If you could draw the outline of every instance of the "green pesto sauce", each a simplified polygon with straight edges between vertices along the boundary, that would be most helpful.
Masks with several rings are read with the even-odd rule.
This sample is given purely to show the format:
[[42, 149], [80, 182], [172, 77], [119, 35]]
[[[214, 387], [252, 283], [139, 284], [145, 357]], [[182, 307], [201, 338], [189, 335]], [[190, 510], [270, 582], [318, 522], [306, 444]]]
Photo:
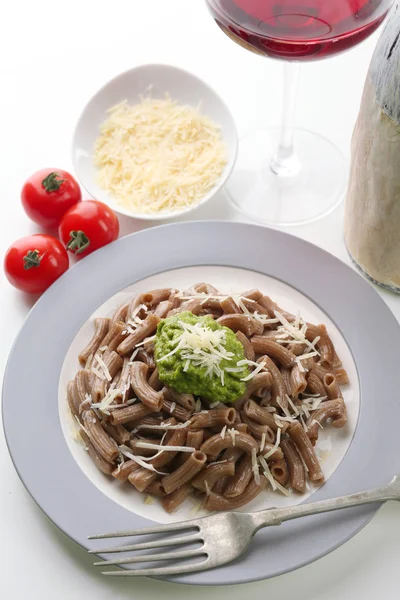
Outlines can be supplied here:
[[[155, 344], [155, 357], [161, 381], [170, 386], [180, 393], [190, 393], [196, 396], [201, 396], [216, 402], [230, 403], [242, 396], [245, 392], [246, 384], [241, 379], [250, 373], [247, 365], [243, 366], [241, 371], [237, 373], [226, 372], [225, 367], [236, 368], [238, 361], [245, 359], [243, 346], [232, 330], [219, 324], [210, 316], [198, 317], [189, 312], [183, 312], [167, 318], [160, 322], [157, 328]], [[234, 356], [229, 360], [223, 358], [220, 363], [220, 367], [224, 372], [224, 385], [222, 385], [221, 378], [214, 373], [210, 376], [206, 374], [206, 367], [194, 366], [191, 360], [185, 372], [184, 370], [186, 360], [181, 357], [185, 350], [179, 350], [164, 360], [159, 360], [177, 347], [177, 340], [182, 334], [183, 330], [180, 321], [193, 325], [199, 323], [201, 327], [206, 327], [212, 330], [223, 330], [225, 334], [224, 347], [228, 352], [232, 352]]]

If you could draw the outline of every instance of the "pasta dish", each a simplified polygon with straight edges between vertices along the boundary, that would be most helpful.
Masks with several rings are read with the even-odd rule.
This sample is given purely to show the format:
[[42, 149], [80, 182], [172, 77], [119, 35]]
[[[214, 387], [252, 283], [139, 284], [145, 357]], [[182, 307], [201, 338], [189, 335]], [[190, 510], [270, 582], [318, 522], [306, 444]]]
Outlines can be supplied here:
[[79, 430], [79, 439], [100, 471], [150, 498], [158, 496], [165, 510], [171, 513], [191, 495], [197, 497], [205, 509], [211, 511], [231, 510], [246, 505], [267, 488], [284, 495], [305, 493], [311, 483], [323, 483], [324, 475], [315, 450], [320, 429], [324, 427], [343, 427], [347, 421], [346, 406], [340, 389], [349, 379], [325, 327], [307, 322], [301, 317], [287, 312], [259, 290], [225, 295], [209, 284], [199, 283], [187, 290], [159, 289], [137, 294], [129, 303], [120, 306], [110, 318], [95, 318], [93, 337], [79, 355], [80, 368], [67, 388], [68, 405]]

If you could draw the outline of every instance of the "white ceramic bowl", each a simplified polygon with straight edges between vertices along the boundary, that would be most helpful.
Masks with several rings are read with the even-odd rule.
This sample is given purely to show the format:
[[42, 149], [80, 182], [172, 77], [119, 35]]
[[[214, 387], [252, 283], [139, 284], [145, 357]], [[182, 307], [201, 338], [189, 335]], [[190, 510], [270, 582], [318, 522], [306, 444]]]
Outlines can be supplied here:
[[[237, 130], [232, 116], [228, 108], [216, 92], [200, 79], [187, 71], [173, 66], [161, 64], [148, 64], [131, 69], [117, 76], [100, 89], [87, 104], [78, 120], [73, 139], [72, 158], [76, 174], [83, 186], [91, 196], [105, 203], [118, 213], [131, 217], [144, 220], [162, 220], [188, 213], [211, 199], [225, 183], [234, 166], [237, 155]], [[163, 98], [167, 91], [173, 100], [196, 107], [201, 103], [200, 111], [208, 116], [221, 127], [221, 133], [228, 151], [228, 161], [221, 176], [209, 193], [198, 203], [178, 211], [168, 211], [152, 214], [135, 213], [120, 206], [112, 196], [97, 184], [97, 170], [93, 162], [93, 151], [100, 125], [106, 118], [106, 110], [125, 99], [131, 104], [140, 103], [140, 96], [148, 93], [150, 86], [152, 98]]]

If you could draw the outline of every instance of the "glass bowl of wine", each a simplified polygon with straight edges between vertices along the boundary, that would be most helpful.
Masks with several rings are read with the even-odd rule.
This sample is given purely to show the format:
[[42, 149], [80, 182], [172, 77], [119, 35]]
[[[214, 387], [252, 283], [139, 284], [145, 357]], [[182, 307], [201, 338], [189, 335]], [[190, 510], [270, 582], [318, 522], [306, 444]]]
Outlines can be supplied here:
[[300, 63], [327, 58], [352, 47], [364, 40], [381, 24], [394, 0], [206, 0], [214, 20], [225, 34], [241, 46], [257, 54], [285, 61], [285, 78], [281, 127], [253, 132], [240, 140], [237, 164], [226, 189], [231, 200], [244, 214], [257, 221], [276, 226], [286, 226], [314, 221], [331, 212], [342, 200], [347, 183], [347, 163], [340, 151], [328, 140], [317, 133], [294, 127], [294, 119]]

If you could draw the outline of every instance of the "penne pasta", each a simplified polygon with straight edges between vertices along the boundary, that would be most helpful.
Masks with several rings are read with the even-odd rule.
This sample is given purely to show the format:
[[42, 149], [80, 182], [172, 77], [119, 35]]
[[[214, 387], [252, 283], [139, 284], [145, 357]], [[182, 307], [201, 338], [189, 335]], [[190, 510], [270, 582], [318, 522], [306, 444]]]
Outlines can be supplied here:
[[294, 442], [289, 438], [282, 440], [281, 445], [289, 471], [289, 480], [291, 488], [300, 493], [304, 493], [306, 490], [306, 471], [303, 462]]
[[136, 345], [141, 343], [146, 338], [152, 335], [155, 331], [160, 320], [158, 316], [154, 314], [149, 314], [143, 322], [139, 325], [137, 327], [134, 332], [130, 334], [118, 345], [117, 350], [120, 355], [124, 355], [130, 352], [132, 352]]
[[250, 482], [253, 475], [252, 464], [252, 457], [246, 454], [240, 461], [234, 472], [234, 475], [228, 482], [223, 493], [225, 498], [235, 498], [241, 495], [245, 490]]
[[95, 318], [95, 330], [94, 334], [92, 338], [88, 344], [80, 353], [78, 357], [80, 362], [82, 366], [85, 366], [90, 356], [95, 354], [100, 346], [103, 339], [106, 335], [109, 327], [109, 318]]
[[265, 477], [261, 477], [260, 484], [256, 483], [253, 477], [244, 492], [239, 496], [232, 498], [227, 498], [212, 491], [210, 495], [206, 496], [203, 506], [206, 510], [213, 511], [224, 511], [237, 509], [252, 501], [256, 497], [266, 488], [267, 484]]
[[299, 394], [303, 393], [307, 387], [307, 380], [305, 374], [305, 372], [300, 370], [298, 363], [291, 369], [289, 378], [290, 388], [290, 395], [294, 398], [298, 398]]
[[132, 460], [129, 460], [120, 465], [112, 471], [112, 476], [116, 479], [121, 482], [126, 482], [130, 474], [135, 471], [141, 468], [137, 463]]
[[193, 429], [200, 429], [218, 426], [225, 426], [230, 427], [235, 423], [236, 412], [234, 408], [218, 408], [214, 409], [211, 409], [205, 412], [199, 413], [192, 416], [190, 428]]
[[255, 361], [255, 352], [250, 340], [242, 331], [238, 330], [235, 335], [242, 344], [244, 349], [244, 354], [246, 359], [251, 361]]
[[251, 454], [253, 449], [257, 452], [259, 446], [257, 441], [249, 434], [229, 429], [223, 437], [219, 434], [213, 436], [204, 442], [201, 447], [201, 451], [208, 455], [209, 460], [214, 461], [220, 453], [227, 448], [232, 447], [236, 447], [243, 450], [249, 454]]
[[340, 388], [337, 382], [337, 380], [334, 374], [329, 373], [324, 376], [323, 381], [324, 388], [326, 392], [328, 399], [335, 399], [341, 397], [341, 393]]
[[222, 325], [231, 329], [235, 332], [240, 331], [246, 336], [249, 337], [255, 334], [260, 335], [263, 331], [263, 325], [258, 321], [252, 317], [241, 314], [236, 313], [232, 314], [226, 314], [222, 316], [217, 321]]
[[164, 489], [167, 494], [171, 493], [193, 479], [196, 474], [203, 468], [207, 460], [206, 454], [197, 450], [192, 453], [187, 461], [172, 473], [163, 477], [161, 482]]
[[91, 458], [94, 463], [98, 469], [106, 475], [111, 475], [113, 471], [114, 467], [112, 463], [107, 461], [96, 449], [92, 443], [88, 435], [84, 431], [80, 430], [80, 435]]
[[110, 416], [110, 423], [114, 425], [122, 425], [126, 423], [135, 422], [143, 417], [148, 415], [154, 412], [153, 409], [142, 403], [138, 403], [113, 411]]
[[300, 422], [289, 425], [288, 432], [296, 445], [298, 450], [306, 465], [308, 470], [308, 475], [311, 482], [321, 482], [324, 478], [318, 460], [316, 456], [311, 442]]
[[[191, 495], [202, 497], [205, 510], [234, 510], [250, 502], [269, 485], [273, 491], [305, 493], [308, 480], [319, 484], [325, 479], [314, 448], [321, 427], [343, 427], [347, 421], [346, 405], [340, 387], [348, 382], [348, 377], [325, 325], [311, 323], [285, 310], [258, 289], [225, 295], [210, 284], [200, 282], [183, 291], [172, 288], [162, 288], [139, 293], [129, 301], [116, 308], [111, 316], [94, 319], [94, 334], [78, 357], [80, 367], [66, 389], [67, 401], [74, 421], [81, 426], [79, 434], [91, 459], [101, 472], [127, 486], [127, 482], [140, 493], [157, 498], [168, 513], [174, 511]], [[161, 330], [169, 324], [165, 322], [158, 328], [159, 321], [184, 312], [210, 317], [205, 327], [193, 317], [186, 321], [186, 315], [175, 319], [176, 348], [170, 341], [168, 328], [165, 344], [169, 356], [175, 358], [157, 367]], [[203, 384], [202, 377], [210, 377], [210, 386]]]
[[105, 461], [112, 463], [119, 455], [118, 447], [115, 441], [104, 431], [98, 418], [93, 410], [87, 410], [83, 412], [82, 417], [83, 424], [85, 428], [85, 432], [98, 454], [103, 457]]
[[282, 459], [275, 460], [269, 465], [271, 473], [275, 481], [281, 485], [286, 486], [289, 480], [289, 470], [285, 458], [280, 458]]
[[287, 368], [291, 367], [295, 364], [296, 356], [294, 353], [287, 349], [282, 345], [264, 336], [255, 336], [251, 338], [251, 344], [256, 354], [260, 354], [267, 355], [272, 358], [277, 360], [282, 366]]
[[193, 413], [195, 409], [195, 400], [193, 395], [191, 394], [180, 393], [166, 385], [165, 390], [165, 395], [167, 399], [178, 404], [190, 412]]
[[337, 428], [343, 427], [347, 422], [347, 414], [346, 407], [342, 398], [338, 398], [333, 400], [328, 400], [321, 403], [320, 407], [311, 414], [307, 422], [307, 434], [312, 444], [314, 445], [318, 439], [319, 430], [328, 419], [330, 419], [333, 426]]
[[164, 399], [164, 392], [162, 391], [157, 392], [147, 383], [147, 377], [148, 367], [144, 363], [134, 362], [131, 366], [130, 374], [131, 380], [131, 386], [136, 396], [147, 406], [154, 412], [160, 410], [163, 405]]
[[191, 485], [197, 489], [209, 493], [218, 481], [223, 477], [232, 477], [235, 473], [235, 464], [231, 461], [224, 461], [212, 464], [211, 464], [201, 470], [197, 476], [191, 481]]
[[164, 509], [169, 513], [171, 513], [179, 507], [189, 496], [192, 492], [193, 488], [190, 484], [185, 484], [180, 487], [169, 494], [164, 496], [161, 502]]

